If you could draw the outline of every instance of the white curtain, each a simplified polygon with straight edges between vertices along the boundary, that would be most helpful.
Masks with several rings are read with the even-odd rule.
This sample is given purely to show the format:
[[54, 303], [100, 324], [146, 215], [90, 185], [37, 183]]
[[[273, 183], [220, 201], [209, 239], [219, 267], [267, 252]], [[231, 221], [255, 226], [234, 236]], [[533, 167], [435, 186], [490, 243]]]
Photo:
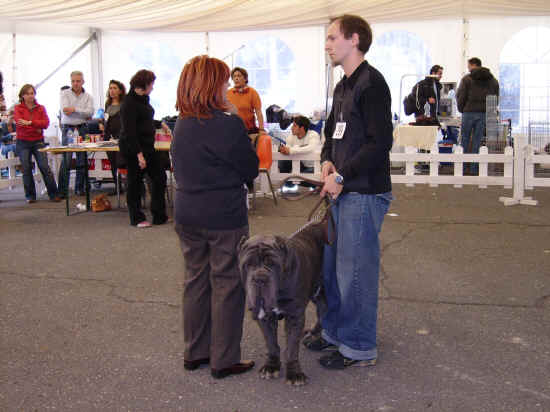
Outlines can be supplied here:
[[110, 31], [103, 33], [102, 39], [103, 57], [103, 76], [104, 84], [102, 90], [107, 91], [109, 80], [114, 79], [123, 82], [129, 92], [129, 82], [132, 76], [140, 69], [152, 70], [156, 76], [154, 89], [150, 97], [152, 106], [156, 109], [155, 117], [159, 119], [165, 116], [175, 115], [176, 92], [180, 74], [185, 63], [193, 56], [206, 53], [206, 41], [205, 33], [168, 33], [116, 32]]
[[315, 110], [324, 108], [325, 97], [324, 28], [319, 26], [308, 28], [264, 31], [234, 32], [219, 32], [209, 33], [210, 41], [210, 54], [221, 59], [225, 58], [225, 62], [230, 66], [243, 66], [248, 71], [250, 86], [258, 90], [261, 96], [264, 113], [266, 108], [272, 104], [276, 104], [291, 111], [309, 115]]

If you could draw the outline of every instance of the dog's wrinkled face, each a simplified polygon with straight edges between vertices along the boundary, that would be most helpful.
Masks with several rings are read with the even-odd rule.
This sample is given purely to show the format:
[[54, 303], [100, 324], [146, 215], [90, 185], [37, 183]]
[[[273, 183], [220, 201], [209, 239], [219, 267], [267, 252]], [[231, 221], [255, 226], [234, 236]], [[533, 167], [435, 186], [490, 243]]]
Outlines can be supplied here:
[[252, 311], [252, 315], [255, 320], [261, 320], [267, 317], [280, 315], [277, 299], [281, 278], [284, 273], [285, 263], [287, 259], [288, 251], [286, 243], [286, 239], [278, 236], [264, 236], [258, 235], [250, 238], [242, 243], [239, 248], [239, 265], [247, 296], [247, 306]]

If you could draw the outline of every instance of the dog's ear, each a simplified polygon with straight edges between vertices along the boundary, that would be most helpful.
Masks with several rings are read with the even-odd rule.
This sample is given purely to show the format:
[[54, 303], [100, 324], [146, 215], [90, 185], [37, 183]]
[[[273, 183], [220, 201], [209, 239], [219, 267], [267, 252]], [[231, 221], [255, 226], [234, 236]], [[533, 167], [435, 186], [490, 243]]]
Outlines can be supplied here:
[[242, 248], [244, 244], [248, 239], [248, 236], [245, 236], [243, 235], [239, 242], [237, 246], [237, 253], [240, 253]]
[[283, 258], [284, 265], [283, 270], [285, 275], [287, 276], [293, 273], [297, 270], [297, 259], [296, 254], [293, 248], [288, 244], [288, 240], [286, 238], [279, 236], [275, 236], [276, 246], [280, 251]]
[[285, 256], [287, 255], [289, 249], [287, 245], [287, 239], [281, 236], [274, 236], [274, 241], [275, 247], [279, 252], [280, 250], [281, 256]]

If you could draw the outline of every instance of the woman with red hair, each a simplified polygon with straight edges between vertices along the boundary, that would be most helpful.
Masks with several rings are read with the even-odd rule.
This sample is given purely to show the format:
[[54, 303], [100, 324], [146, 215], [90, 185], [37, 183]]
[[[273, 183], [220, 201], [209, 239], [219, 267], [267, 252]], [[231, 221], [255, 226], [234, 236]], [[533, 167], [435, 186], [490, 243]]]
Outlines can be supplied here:
[[220, 60], [203, 55], [192, 58], [182, 70], [177, 91], [177, 108], [179, 112], [171, 148], [175, 176], [177, 184], [175, 207], [175, 229], [179, 237], [185, 263], [185, 276], [183, 295], [184, 351], [184, 368], [191, 371], [202, 365], [210, 364], [212, 377], [220, 378], [249, 371], [255, 366], [253, 361], [241, 361], [241, 343], [245, 303], [245, 292], [240, 279], [237, 257], [237, 246], [241, 239], [249, 235], [245, 182], [253, 180], [258, 174], [258, 159], [252, 147], [242, 120], [237, 115], [229, 113], [228, 93], [229, 67]]

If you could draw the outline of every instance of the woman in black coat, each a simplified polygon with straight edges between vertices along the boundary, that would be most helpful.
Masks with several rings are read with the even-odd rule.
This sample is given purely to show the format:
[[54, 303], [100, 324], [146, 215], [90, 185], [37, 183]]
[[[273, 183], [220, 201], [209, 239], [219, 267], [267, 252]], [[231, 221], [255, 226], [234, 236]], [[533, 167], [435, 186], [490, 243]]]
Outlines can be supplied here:
[[159, 153], [155, 151], [154, 145], [155, 141], [155, 130], [161, 127], [167, 131], [170, 130], [166, 124], [154, 120], [154, 109], [149, 103], [149, 95], [153, 89], [154, 82], [156, 77], [153, 72], [146, 70], [140, 70], [132, 78], [130, 82], [131, 89], [122, 103], [120, 112], [122, 125], [119, 143], [120, 150], [127, 160], [128, 179], [127, 194], [127, 202], [130, 220], [130, 224], [142, 228], [152, 227], [141, 209], [140, 200], [140, 189], [144, 171], [148, 174], [152, 182], [151, 204], [152, 224], [158, 225], [168, 222], [164, 198], [166, 187], [166, 173], [161, 164]]

